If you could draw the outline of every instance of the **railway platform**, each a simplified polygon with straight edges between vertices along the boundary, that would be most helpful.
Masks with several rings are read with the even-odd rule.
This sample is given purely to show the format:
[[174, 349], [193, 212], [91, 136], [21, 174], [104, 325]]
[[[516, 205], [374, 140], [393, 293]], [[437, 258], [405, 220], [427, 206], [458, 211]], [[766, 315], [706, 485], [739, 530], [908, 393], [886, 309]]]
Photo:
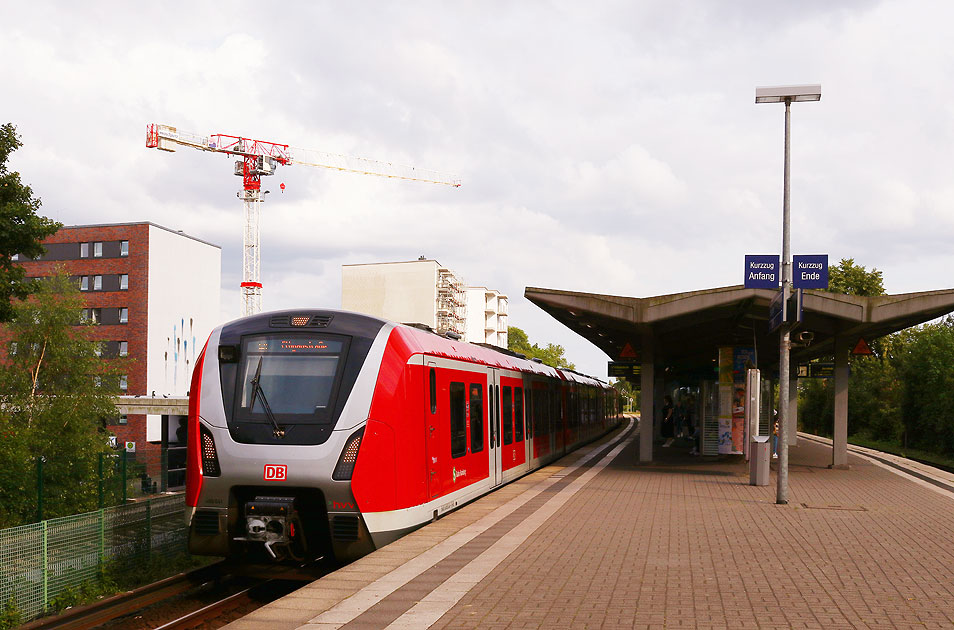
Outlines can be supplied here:
[[686, 448], [657, 449], [653, 464], [638, 465], [638, 438], [632, 425], [598, 441], [226, 626], [230, 630], [288, 629], [561, 628], [954, 628], [954, 476], [921, 465], [908, 474], [904, 462], [849, 453], [849, 470], [830, 470], [831, 443], [806, 438], [790, 449], [790, 504], [776, 505], [774, 469], [769, 487], [749, 486], [746, 464], [738, 459], [704, 459], [689, 456]]

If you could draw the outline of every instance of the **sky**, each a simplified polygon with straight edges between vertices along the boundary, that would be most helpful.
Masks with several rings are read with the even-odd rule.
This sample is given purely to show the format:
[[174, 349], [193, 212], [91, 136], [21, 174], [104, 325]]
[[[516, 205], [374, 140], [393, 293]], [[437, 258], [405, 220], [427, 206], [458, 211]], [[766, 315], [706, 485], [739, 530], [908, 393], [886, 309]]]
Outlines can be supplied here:
[[954, 288], [954, 82], [954, 49], [947, 40], [954, 2], [907, 0], [524, 2], [162, 2], [21, 2], [2, 1], [0, 123], [14, 123], [24, 144], [9, 162], [42, 201], [41, 213], [67, 225], [148, 221], [222, 246], [222, 321], [239, 317], [243, 216], [229, 157], [188, 149], [170, 153], [145, 148], [145, 125], [162, 122], [199, 135], [228, 134], [441, 171], [460, 177], [460, 188], [291, 166], [262, 181], [270, 191], [260, 220], [264, 308], [341, 307], [341, 264], [436, 259], [472, 285], [495, 288], [510, 297], [509, 324], [526, 330], [532, 342], [560, 344], [580, 371], [605, 379], [607, 356], [522, 297], [526, 286], [639, 297], [742, 284], [744, 254], [781, 254], [784, 105], [754, 103], [756, 86], [822, 84], [822, 101], [791, 106], [791, 253], [828, 255], [832, 265], [845, 258], [882, 271], [888, 294]]

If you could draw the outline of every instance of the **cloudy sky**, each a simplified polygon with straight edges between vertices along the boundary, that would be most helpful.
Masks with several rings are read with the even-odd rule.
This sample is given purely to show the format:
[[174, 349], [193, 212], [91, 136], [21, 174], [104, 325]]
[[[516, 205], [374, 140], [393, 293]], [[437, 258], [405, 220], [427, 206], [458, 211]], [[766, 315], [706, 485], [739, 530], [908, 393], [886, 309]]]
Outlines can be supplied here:
[[219, 244], [223, 255], [223, 320], [240, 314], [242, 210], [229, 158], [186, 149], [172, 154], [144, 148], [146, 123], [166, 123], [201, 135], [224, 133], [428, 168], [460, 175], [461, 188], [390, 180], [293, 165], [264, 182], [270, 193], [261, 217], [264, 307], [340, 306], [341, 264], [435, 258], [472, 284], [493, 287], [510, 295], [510, 323], [526, 330], [532, 341], [560, 343], [580, 370], [605, 378], [606, 356], [523, 298], [527, 286], [643, 297], [741, 283], [744, 254], [781, 252], [783, 105], [755, 105], [755, 86], [821, 83], [822, 101], [792, 107], [792, 253], [823, 253], [882, 270], [889, 294], [954, 287], [954, 100], [954, 49], [948, 39], [954, 3], [913, 0], [866, 1], [674, 0], [615, 2], [321, 2], [3, 3], [0, 121], [16, 124], [25, 147], [13, 154], [11, 165], [43, 200], [42, 213], [69, 225], [147, 220]]

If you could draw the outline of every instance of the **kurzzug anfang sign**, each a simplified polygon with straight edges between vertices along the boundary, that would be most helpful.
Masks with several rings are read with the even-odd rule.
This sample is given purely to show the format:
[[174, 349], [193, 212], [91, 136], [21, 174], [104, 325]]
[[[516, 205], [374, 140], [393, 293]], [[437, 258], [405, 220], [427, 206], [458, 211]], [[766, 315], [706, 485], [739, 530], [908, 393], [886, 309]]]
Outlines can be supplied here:
[[792, 277], [794, 287], [804, 289], [828, 289], [828, 254], [822, 255], [795, 255], [793, 258], [793, 272]]
[[744, 288], [778, 288], [780, 279], [779, 274], [780, 264], [779, 262], [780, 258], [776, 255], [745, 255], [745, 265]]

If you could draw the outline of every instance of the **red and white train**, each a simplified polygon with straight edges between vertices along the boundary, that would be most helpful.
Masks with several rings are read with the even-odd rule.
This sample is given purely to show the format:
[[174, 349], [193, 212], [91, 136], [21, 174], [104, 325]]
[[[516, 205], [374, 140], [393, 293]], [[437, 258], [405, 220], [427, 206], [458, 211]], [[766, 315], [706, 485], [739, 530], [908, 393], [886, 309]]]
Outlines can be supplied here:
[[192, 553], [234, 557], [253, 562], [267, 559], [303, 561], [333, 554], [337, 561], [348, 561], [368, 553], [455, 508], [557, 458], [619, 424], [620, 402], [615, 390], [593, 378], [423, 330], [351, 312], [328, 310], [298, 310], [259, 314], [216, 327], [194, 368], [189, 406], [186, 502], [190, 523], [189, 546]]

